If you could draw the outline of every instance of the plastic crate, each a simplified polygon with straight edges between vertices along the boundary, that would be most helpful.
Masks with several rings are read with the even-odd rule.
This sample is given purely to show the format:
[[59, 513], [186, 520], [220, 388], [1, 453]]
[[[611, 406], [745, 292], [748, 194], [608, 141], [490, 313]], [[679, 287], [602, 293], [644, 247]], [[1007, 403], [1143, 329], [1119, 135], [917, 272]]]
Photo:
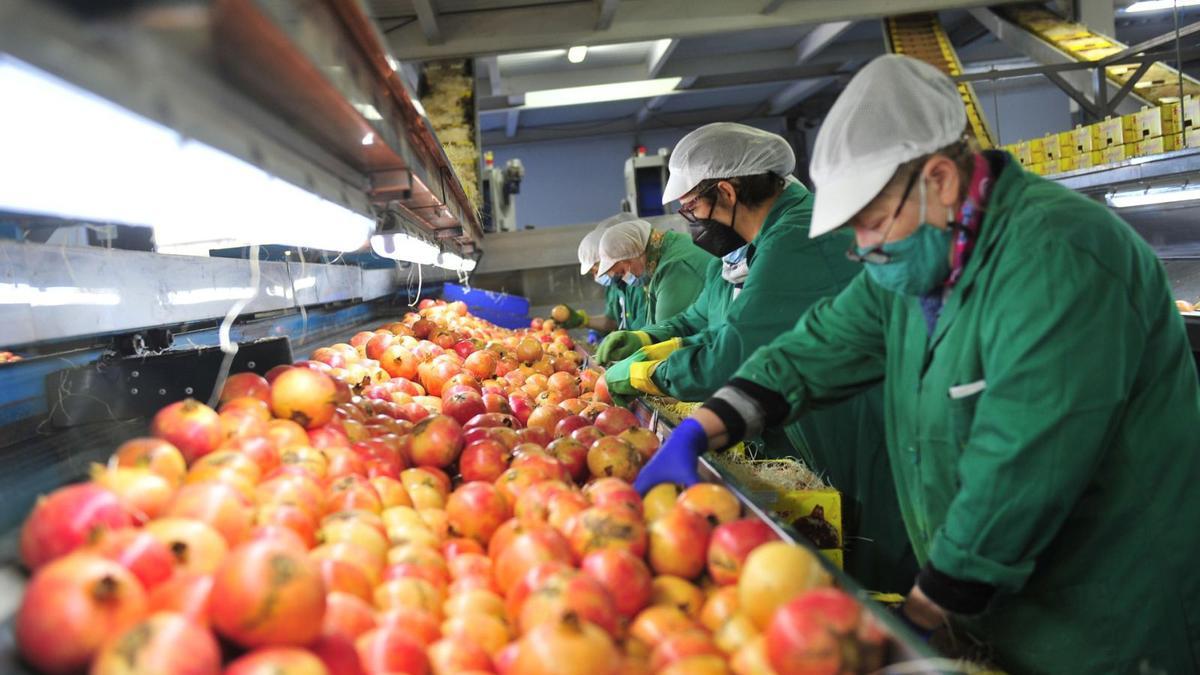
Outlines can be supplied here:
[[442, 298], [448, 302], [461, 301], [465, 303], [472, 314], [501, 327], [512, 329], [528, 327], [530, 322], [530, 301], [524, 297], [500, 292], [466, 288], [457, 284], [445, 283], [442, 290]]

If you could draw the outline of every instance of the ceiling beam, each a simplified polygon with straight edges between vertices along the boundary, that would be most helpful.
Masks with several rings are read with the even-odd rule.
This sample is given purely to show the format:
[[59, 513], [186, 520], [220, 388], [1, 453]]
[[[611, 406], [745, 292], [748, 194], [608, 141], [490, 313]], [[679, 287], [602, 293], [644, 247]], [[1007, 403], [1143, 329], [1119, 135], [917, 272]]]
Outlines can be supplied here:
[[520, 110], [515, 108], [508, 110], [505, 128], [505, 136], [512, 139], [517, 133], [519, 126], [519, 122]]
[[[821, 2], [809, 0], [784, 3], [771, 14], [761, 14], [763, 0], [623, 0], [608, 29], [597, 30], [597, 4], [576, 2], [515, 7], [501, 10], [443, 14], [435, 18], [443, 42], [436, 44], [422, 37], [426, 22], [399, 27], [388, 34], [387, 39], [394, 54], [402, 60], [425, 60], [437, 58], [458, 58], [511, 52], [640, 41], [664, 38], [682, 38], [755, 29], [788, 27], [849, 20], [870, 19], [895, 13], [895, 0], [858, 0], [854, 2]], [[937, 11], [963, 8], [978, 4], [979, 0], [906, 0], [904, 11]], [[416, 0], [418, 8], [431, 0]], [[604, 7], [601, 3], [600, 14], [603, 19]], [[1015, 0], [997, 0], [1005, 4]]]
[[651, 99], [646, 102], [639, 111], [636, 116], [636, 121], [638, 126], [643, 125], [652, 113], [660, 108], [667, 100], [667, 96], [659, 96]]
[[482, 71], [486, 72], [491, 96], [501, 96], [504, 92], [498, 58], [495, 56], [477, 58], [477, 62], [481, 67], [476, 67], [476, 72]]
[[837, 77], [825, 77], [808, 80], [798, 81], [788, 86], [778, 93], [771, 97], [768, 103], [768, 114], [773, 116], [778, 115], [790, 109], [835, 81]]
[[443, 43], [443, 36], [438, 24], [438, 18], [431, 0], [413, 0], [413, 5], [417, 14], [419, 27], [425, 38], [427, 45], [439, 45]]
[[597, 31], [606, 31], [611, 27], [621, 0], [597, 0], [599, 7], [599, 11], [595, 29]]
[[647, 62], [647, 79], [653, 79], [657, 78], [675, 50], [678, 46], [680, 41], [677, 39], [666, 39], [657, 41], [651, 49]]
[[795, 64], [800, 65], [812, 59], [815, 55], [823, 50], [842, 35], [854, 23], [850, 21], [838, 21], [822, 24], [815, 27], [795, 45]]
[[579, 138], [667, 128], [678, 128], [691, 129], [707, 123], [735, 119], [745, 120], [753, 117], [756, 110], [761, 110], [762, 103], [720, 107], [688, 112], [672, 113], [669, 121], [649, 117], [639, 124], [635, 115], [604, 125], [603, 129], [596, 129], [595, 123], [583, 123], [584, 131], [558, 126], [552, 128], [522, 127], [517, 135], [511, 138], [507, 137], [503, 131], [498, 129], [484, 132], [482, 140], [484, 147], [488, 149], [500, 146], [536, 141], [557, 140], [567, 138]]

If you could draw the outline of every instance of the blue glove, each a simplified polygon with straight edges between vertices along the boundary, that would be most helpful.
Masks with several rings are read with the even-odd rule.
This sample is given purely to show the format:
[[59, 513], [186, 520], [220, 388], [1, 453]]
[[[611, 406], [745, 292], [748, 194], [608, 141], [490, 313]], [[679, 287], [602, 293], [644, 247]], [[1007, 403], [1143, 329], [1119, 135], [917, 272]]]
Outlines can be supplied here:
[[662, 483], [671, 483], [690, 486], [699, 482], [697, 467], [698, 458], [708, 448], [708, 437], [701, 425], [693, 419], [689, 418], [680, 423], [673, 431], [664, 444], [641, 470], [635, 480], [634, 487], [643, 496], [655, 486]]

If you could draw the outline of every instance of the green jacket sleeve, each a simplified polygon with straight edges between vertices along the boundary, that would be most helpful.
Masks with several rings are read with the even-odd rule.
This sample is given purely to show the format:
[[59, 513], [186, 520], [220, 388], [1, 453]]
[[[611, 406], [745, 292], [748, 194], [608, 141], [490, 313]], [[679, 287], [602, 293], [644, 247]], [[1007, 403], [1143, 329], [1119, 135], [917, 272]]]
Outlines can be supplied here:
[[605, 287], [605, 315], [619, 324], [621, 320], [622, 310], [620, 300], [621, 290], [614, 285]]
[[703, 289], [691, 304], [681, 312], [662, 321], [642, 329], [649, 334], [656, 343], [675, 337], [685, 338], [699, 333], [708, 327], [713, 295], [726, 290], [728, 285], [721, 276], [722, 262], [714, 257], [707, 270]]
[[844, 257], [846, 237], [835, 235], [813, 239], [807, 237], [807, 228], [796, 228], [790, 235], [776, 239], [758, 249], [742, 291], [731, 304], [725, 323], [701, 344], [678, 350], [655, 370], [654, 381], [664, 392], [682, 400], [703, 400], [724, 384], [755, 350], [792, 328], [803, 312], [820, 299], [837, 294], [856, 270]]
[[800, 318], [795, 327], [754, 352], [733, 376], [750, 381], [782, 395], [788, 402], [790, 420], [798, 416], [806, 409], [841, 401], [879, 382], [884, 377], [886, 345], [884, 313], [892, 295], [876, 286], [864, 272], [859, 275], [837, 296], [820, 300]]
[[976, 408], [968, 439], [959, 461], [957, 475], [960, 485], [948, 509], [944, 525], [934, 533], [929, 555], [932, 567], [954, 578], [988, 583], [1008, 591], [1020, 590], [1034, 568], [1036, 559], [1054, 537], [1080, 497], [1107, 447], [1145, 350], [1147, 323], [1126, 286], [1091, 254], [1051, 238], [1011, 254], [1014, 261], [987, 301], [989, 308], [980, 352], [987, 385], [979, 395], [952, 403]]

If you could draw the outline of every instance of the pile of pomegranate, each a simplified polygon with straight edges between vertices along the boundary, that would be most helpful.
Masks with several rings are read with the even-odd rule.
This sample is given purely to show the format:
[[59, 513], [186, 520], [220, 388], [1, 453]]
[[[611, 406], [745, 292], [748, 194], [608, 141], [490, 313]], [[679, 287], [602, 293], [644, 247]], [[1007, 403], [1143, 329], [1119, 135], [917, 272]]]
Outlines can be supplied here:
[[27, 663], [44, 673], [266, 674], [349, 675], [481, 673], [606, 675], [646, 673], [835, 673], [872, 671], [885, 659], [886, 636], [857, 602], [840, 592], [809, 550], [778, 541], [766, 523], [743, 516], [736, 496], [720, 485], [658, 486], [643, 500], [629, 484], [659, 444], [629, 410], [611, 405], [598, 370], [584, 369], [568, 335], [548, 321], [511, 333], [469, 315], [462, 303], [425, 302], [402, 320], [312, 353], [311, 359], [258, 375], [244, 372], [227, 378], [217, 411], [193, 399], [172, 403], [153, 417], [151, 437], [129, 440], [84, 483], [66, 486], [40, 499], [21, 531], [21, 556], [32, 573], [15, 624], [16, 640]]

